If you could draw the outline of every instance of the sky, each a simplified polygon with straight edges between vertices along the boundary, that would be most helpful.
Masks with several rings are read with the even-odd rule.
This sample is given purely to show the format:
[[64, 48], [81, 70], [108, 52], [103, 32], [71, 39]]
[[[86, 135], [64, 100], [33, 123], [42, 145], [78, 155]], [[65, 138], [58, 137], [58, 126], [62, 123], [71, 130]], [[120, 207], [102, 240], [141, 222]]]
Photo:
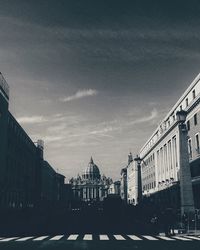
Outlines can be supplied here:
[[120, 178], [120, 171], [127, 163], [127, 155], [131, 151], [135, 156], [156, 128], [159, 122], [176, 102], [181, 95], [200, 71], [200, 1], [194, 1], [130, 0], [116, 1], [110, 0], [25, 0], [0, 0], [0, 70], [10, 86], [10, 104], [9, 109], [34, 142], [42, 138], [45, 143], [45, 159], [60, 173], [64, 174], [67, 180], [83, 172], [92, 155], [95, 163], [99, 166], [101, 173], [116, 180]]

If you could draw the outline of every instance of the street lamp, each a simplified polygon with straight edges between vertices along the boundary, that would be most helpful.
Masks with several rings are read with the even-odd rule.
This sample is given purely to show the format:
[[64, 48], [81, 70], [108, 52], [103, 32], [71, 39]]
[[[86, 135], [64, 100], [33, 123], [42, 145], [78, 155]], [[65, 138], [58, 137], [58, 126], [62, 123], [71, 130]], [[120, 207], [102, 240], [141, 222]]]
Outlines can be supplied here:
[[142, 159], [137, 155], [135, 159], [134, 157], [134, 161], [136, 161], [137, 165], [138, 175], [137, 173], [138, 187], [138, 191], [137, 189], [138, 193], [137, 195], [138, 197], [137, 196], [138, 205], [142, 200], [142, 186], [141, 171], [141, 165]]
[[176, 112], [177, 121], [183, 124], [186, 120], [187, 112], [183, 110], [179, 111]]
[[140, 165], [142, 161], [142, 160], [137, 154], [135, 159], [134, 157], [134, 161], [138, 162], [136, 163]]

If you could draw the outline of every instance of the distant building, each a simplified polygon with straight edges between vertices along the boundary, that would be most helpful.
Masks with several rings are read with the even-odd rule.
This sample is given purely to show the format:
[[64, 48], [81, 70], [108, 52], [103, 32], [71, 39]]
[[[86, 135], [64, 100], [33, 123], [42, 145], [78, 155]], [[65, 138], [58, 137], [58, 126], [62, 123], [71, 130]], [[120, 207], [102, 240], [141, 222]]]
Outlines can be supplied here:
[[120, 185], [121, 185], [120, 181], [116, 181], [111, 184], [110, 185], [108, 191], [109, 196], [111, 194], [119, 195], [120, 197]]
[[44, 161], [43, 164], [42, 168], [41, 187], [41, 206], [44, 208], [48, 208], [52, 207], [53, 208], [64, 205], [65, 195], [65, 191], [64, 182], [65, 176], [62, 175], [56, 172], [50, 165], [47, 161]]
[[135, 170], [132, 153], [130, 152], [128, 156], [128, 161], [127, 166], [124, 167], [121, 171], [121, 176], [120, 181], [121, 185], [120, 190], [121, 199], [126, 203], [124, 204], [136, 204], [135, 197], [135, 185], [136, 181], [135, 179], [136, 177]]
[[105, 175], [101, 176], [98, 166], [94, 163], [92, 157], [82, 176], [77, 175], [77, 178], [72, 178], [70, 181], [71, 186], [72, 184], [73, 195], [76, 200], [85, 201], [83, 202], [102, 201], [108, 195], [108, 191], [109, 187], [112, 182], [112, 179], [104, 176]]
[[127, 204], [127, 167], [123, 167], [125, 168], [122, 168], [121, 172], [120, 183], [120, 193], [121, 199], [125, 202], [123, 203]]
[[137, 182], [137, 170], [136, 163], [133, 161], [131, 161], [127, 168], [127, 200], [128, 204], [137, 205], [138, 185]]
[[131, 152], [128, 156], [127, 174], [127, 203], [133, 205], [137, 205], [138, 203], [138, 175], [136, 162], [133, 159], [132, 153]]

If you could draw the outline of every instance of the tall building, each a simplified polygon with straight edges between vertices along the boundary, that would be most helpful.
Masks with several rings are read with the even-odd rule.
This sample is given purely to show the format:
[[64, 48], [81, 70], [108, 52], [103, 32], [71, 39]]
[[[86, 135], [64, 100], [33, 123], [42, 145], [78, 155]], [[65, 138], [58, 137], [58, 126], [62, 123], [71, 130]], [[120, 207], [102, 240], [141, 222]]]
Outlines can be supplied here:
[[[193, 209], [193, 195], [194, 197], [195, 207], [200, 208], [200, 200], [199, 196], [200, 188], [200, 157], [199, 143], [200, 121], [200, 73], [194, 80], [161, 122], [152, 135], [147, 141], [140, 151], [140, 157], [142, 160], [142, 177], [143, 195], [147, 197], [149, 196], [153, 197], [164, 206], [173, 207], [177, 208], [184, 205], [187, 212], [186, 206]], [[187, 130], [185, 127], [183, 122], [180, 122], [180, 115], [186, 114], [186, 118]], [[189, 153], [189, 161], [187, 164], [188, 158]], [[192, 187], [191, 184], [191, 176], [192, 178]], [[191, 188], [193, 188], [193, 194], [192, 193]]]
[[64, 176], [57, 174], [48, 164], [43, 158], [43, 150], [44, 146], [41, 140], [38, 141], [37, 145], [33, 142], [24, 130], [9, 111], [9, 87], [1, 73], [0, 74], [0, 209], [5, 210], [12, 209], [35, 208], [41, 206], [41, 200], [49, 200], [54, 201], [61, 200], [63, 195], [62, 192], [62, 186], [64, 189]]
[[138, 192], [137, 175], [137, 170], [136, 163], [133, 161], [131, 161], [127, 167], [127, 202], [128, 204], [137, 205], [137, 196]]
[[1, 140], [0, 147], [0, 185], [1, 189], [0, 194], [0, 205], [2, 209], [13, 208], [19, 209], [26, 207], [34, 207], [36, 202], [36, 198], [35, 196], [37, 187], [36, 186], [36, 177], [37, 169], [39, 166], [39, 158], [37, 148], [28, 136], [9, 111], [8, 109], [9, 105], [9, 89], [8, 85], [2, 75], [0, 73], [0, 136]]
[[[9, 114], [8, 110], [9, 100], [9, 87], [2, 74], [0, 72], [0, 190], [3, 190], [4, 188], [4, 178], [6, 170], [6, 152], [8, 139], [7, 138], [7, 134], [8, 118]], [[3, 191], [0, 191], [1, 192], [0, 194], [1, 196]]]
[[104, 198], [107, 197], [109, 187], [112, 182], [112, 179], [108, 178], [103, 175], [104, 176], [101, 176], [100, 171], [97, 165], [96, 165], [91, 156], [91, 159], [88, 165], [82, 175], [82, 176], [77, 175], [77, 178], [73, 178], [69, 181], [72, 186], [73, 194], [75, 199], [86, 202], [99, 201], [103, 201]]

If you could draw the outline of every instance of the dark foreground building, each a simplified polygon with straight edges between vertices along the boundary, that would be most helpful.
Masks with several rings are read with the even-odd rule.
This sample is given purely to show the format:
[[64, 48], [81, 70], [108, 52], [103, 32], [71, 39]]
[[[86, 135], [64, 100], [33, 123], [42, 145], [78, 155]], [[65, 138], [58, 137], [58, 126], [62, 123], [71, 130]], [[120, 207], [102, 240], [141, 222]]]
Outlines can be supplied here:
[[1, 73], [0, 74], [0, 209], [2, 210], [13, 209], [36, 208], [56, 206], [57, 204], [64, 205], [65, 195], [64, 176], [56, 172], [43, 158], [43, 144], [41, 140], [39, 140], [36, 146], [30, 138], [12, 115], [9, 111], [9, 87]]

